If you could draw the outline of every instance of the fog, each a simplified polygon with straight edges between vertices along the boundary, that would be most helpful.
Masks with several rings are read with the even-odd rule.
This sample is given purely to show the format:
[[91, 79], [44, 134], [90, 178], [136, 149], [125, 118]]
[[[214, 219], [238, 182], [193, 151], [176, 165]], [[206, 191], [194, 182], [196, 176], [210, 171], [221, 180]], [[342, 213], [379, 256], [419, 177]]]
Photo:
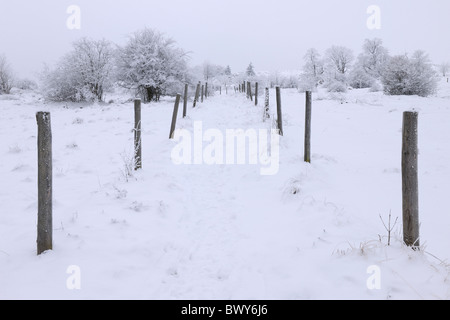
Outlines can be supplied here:
[[[200, 64], [206, 61], [222, 65], [230, 65], [233, 72], [243, 71], [251, 61], [257, 71], [266, 71], [301, 69], [303, 55], [308, 48], [314, 47], [322, 53], [332, 45], [344, 45], [359, 53], [364, 39], [377, 37], [383, 39], [391, 54], [411, 53], [417, 49], [425, 50], [435, 64], [450, 60], [450, 42], [443, 38], [450, 29], [450, 2], [446, 0], [428, 1], [411, 0], [381, 1], [348, 0], [340, 1], [322, 0], [310, 1], [288, 0], [239, 0], [200, 0], [190, 1], [176, 0], [154, 1], [130, 0], [107, 1], [101, 0], [92, 1], [80, 0], [67, 1], [55, 0], [26, 1], [22, 0], [10, 1], [1, 0], [0, 23], [0, 53], [5, 54], [15, 71], [22, 77], [33, 77], [43, 66], [43, 62], [51, 64], [69, 50], [72, 42], [82, 37], [105, 38], [120, 45], [125, 43], [129, 34], [145, 27], [154, 28], [174, 39], [179, 46], [190, 53], [190, 65]], [[73, 4], [80, 8], [80, 29], [69, 29], [66, 24], [71, 15], [67, 10]], [[373, 29], [368, 28], [367, 21], [372, 15], [366, 11], [370, 5], [376, 5], [380, 10], [379, 28]]]

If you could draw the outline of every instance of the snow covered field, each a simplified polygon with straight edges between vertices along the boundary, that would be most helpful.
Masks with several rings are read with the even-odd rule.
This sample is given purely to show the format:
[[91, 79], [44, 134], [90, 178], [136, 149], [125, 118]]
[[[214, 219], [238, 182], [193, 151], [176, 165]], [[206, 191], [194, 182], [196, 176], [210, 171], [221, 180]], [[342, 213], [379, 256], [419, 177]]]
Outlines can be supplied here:
[[[321, 92], [313, 94], [312, 164], [303, 163], [304, 105], [305, 96], [294, 90], [282, 90], [284, 134], [280, 141], [280, 165], [278, 175], [262, 176], [259, 165], [174, 165], [170, 155], [177, 142], [168, 140], [174, 99], [168, 98], [158, 104], [143, 105], [143, 170], [127, 176], [125, 168], [132, 156], [134, 115], [132, 102], [126, 102], [127, 97], [115, 97], [115, 103], [98, 105], [62, 104], [44, 104], [34, 92], [15, 91], [13, 95], [0, 97], [0, 299], [450, 299], [450, 249], [450, 211], [447, 198], [450, 190], [450, 125], [450, 85], [442, 81], [437, 95], [431, 98], [388, 96], [363, 90], [353, 90], [343, 95]], [[390, 213], [401, 222], [401, 143], [402, 111], [414, 109], [419, 111], [419, 185], [422, 252], [414, 252], [403, 246], [401, 240], [401, 223], [397, 224], [391, 246], [387, 247], [387, 234], [379, 215], [386, 221]], [[53, 142], [54, 206], [53, 210], [54, 250], [36, 257], [37, 186], [36, 111], [51, 111]], [[270, 129], [271, 122], [262, 123], [262, 96], [257, 108], [242, 94], [216, 94], [194, 109], [189, 101], [188, 118], [178, 120], [177, 127], [193, 131], [195, 121], [202, 121], [203, 129]], [[69, 290], [66, 281], [72, 276], [70, 266], [78, 267], [81, 289]], [[369, 290], [367, 283], [372, 277], [373, 266], [379, 270], [380, 289]], [[271, 91], [271, 114], [276, 114], [274, 91]]]

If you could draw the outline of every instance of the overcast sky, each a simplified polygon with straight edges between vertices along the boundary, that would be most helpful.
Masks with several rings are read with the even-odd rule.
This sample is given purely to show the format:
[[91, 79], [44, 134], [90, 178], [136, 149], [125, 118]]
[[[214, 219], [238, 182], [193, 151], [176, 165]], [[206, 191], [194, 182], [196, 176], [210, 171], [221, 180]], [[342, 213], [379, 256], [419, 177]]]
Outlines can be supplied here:
[[[30, 77], [41, 69], [44, 62], [51, 64], [69, 50], [72, 42], [84, 36], [96, 39], [104, 38], [119, 44], [125, 44], [129, 34], [145, 27], [157, 29], [175, 40], [180, 47], [191, 53], [190, 65], [200, 64], [206, 61], [224, 66], [230, 65], [233, 72], [243, 71], [252, 61], [256, 70], [279, 71], [301, 68], [303, 55], [308, 48], [314, 47], [322, 53], [332, 45], [342, 45], [354, 49], [355, 55], [360, 52], [364, 39], [377, 37], [382, 39], [391, 54], [410, 53], [417, 49], [424, 49], [435, 63], [450, 61], [450, 0], [444, 0], [339, 0], [189, 0], [115, 0], [111, 1], [99, 0], [0, 0], [0, 54], [4, 53], [19, 76]], [[81, 10], [81, 30], [69, 30], [65, 24], [70, 16], [66, 9], [71, 5], [77, 5]], [[368, 14], [367, 9], [371, 4], [380, 7], [381, 29], [371, 30], [367, 26]]]

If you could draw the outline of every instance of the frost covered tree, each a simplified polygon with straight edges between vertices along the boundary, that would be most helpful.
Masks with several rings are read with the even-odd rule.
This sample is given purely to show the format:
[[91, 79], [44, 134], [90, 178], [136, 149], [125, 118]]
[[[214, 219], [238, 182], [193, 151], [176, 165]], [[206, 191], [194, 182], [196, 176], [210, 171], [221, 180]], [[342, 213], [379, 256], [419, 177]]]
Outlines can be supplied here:
[[353, 60], [354, 60], [354, 56], [352, 50], [348, 48], [341, 46], [333, 46], [326, 51], [326, 59], [330, 68], [332, 73], [336, 73], [344, 75], [348, 73], [350, 67]]
[[427, 55], [422, 51], [416, 51], [410, 59], [407, 55], [393, 56], [387, 65], [382, 77], [382, 81], [385, 93], [389, 95], [417, 95], [426, 97], [432, 94], [436, 91], [437, 83], [436, 73], [431, 64]]
[[136, 94], [140, 96], [143, 102], [158, 101], [161, 94], [172, 93], [169, 91], [175, 91], [181, 88], [187, 76], [186, 53], [181, 49], [175, 46], [175, 41], [166, 37], [161, 33], [152, 29], [147, 28], [136, 32], [130, 36], [129, 40], [125, 47], [119, 49], [117, 61], [117, 66], [118, 70], [117, 75], [119, 85], [125, 88], [136, 91]]
[[15, 82], [15, 87], [19, 89], [26, 90], [36, 90], [38, 87], [37, 83], [33, 80], [29, 79], [24, 78], [26, 79], [20, 79], [16, 81]]
[[374, 86], [376, 82], [376, 79], [368, 73], [367, 72], [363, 66], [359, 63], [357, 63], [352, 69], [350, 73], [349, 74], [348, 80], [349, 84], [352, 88], [360, 89], [361, 88], [370, 88]]
[[310, 48], [303, 57], [304, 63], [300, 77], [299, 84], [300, 90], [304, 91], [308, 91], [315, 90], [319, 84], [323, 83], [324, 67], [323, 61], [319, 53], [315, 48]]
[[14, 82], [14, 75], [12, 70], [5, 56], [4, 55], [0, 55], [0, 94], [9, 94], [13, 86]]
[[61, 59], [53, 70], [46, 67], [41, 75], [43, 94], [47, 99], [55, 101], [102, 101], [105, 90], [109, 88], [113, 82], [112, 75], [113, 65], [114, 49], [112, 43], [106, 40], [92, 40], [84, 38], [73, 43], [73, 49]]
[[224, 74], [227, 76], [231, 76], [232, 74], [231, 69], [229, 65], [228, 64], [224, 71]]
[[204, 62], [203, 67], [203, 72], [204, 80], [208, 82], [208, 81], [212, 80], [221, 76], [225, 73], [225, 69], [222, 66], [209, 63], [210, 62]]
[[354, 58], [352, 50], [348, 48], [341, 46], [333, 46], [327, 50], [325, 55], [326, 81], [326, 85], [329, 91], [342, 92], [346, 91], [347, 83], [347, 76]]
[[444, 76], [442, 77], [446, 77], [448, 73], [450, 70], [450, 63], [446, 62], [443, 62], [443, 63], [439, 65], [439, 72]]
[[246, 76], [251, 77], [257, 76], [256, 75], [256, 74], [254, 70], [254, 67], [252, 63], [250, 63], [246, 70]]
[[389, 61], [389, 54], [387, 49], [383, 47], [381, 39], [376, 38], [374, 39], [366, 39], [363, 46], [363, 52], [358, 57], [356, 62], [349, 75], [349, 84], [355, 88], [366, 88], [373, 87], [380, 80], [387, 62]]
[[372, 39], [366, 39], [363, 48], [363, 53], [358, 57], [359, 63], [366, 73], [376, 79], [380, 79], [383, 72], [385, 66], [389, 59], [389, 53], [387, 49], [383, 45], [382, 39], [377, 38]]

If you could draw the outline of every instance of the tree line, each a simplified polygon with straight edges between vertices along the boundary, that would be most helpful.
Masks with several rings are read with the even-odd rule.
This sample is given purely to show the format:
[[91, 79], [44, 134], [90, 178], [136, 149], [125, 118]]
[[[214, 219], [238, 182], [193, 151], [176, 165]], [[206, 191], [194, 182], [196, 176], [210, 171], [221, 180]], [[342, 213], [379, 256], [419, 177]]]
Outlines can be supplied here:
[[[373, 91], [379, 91], [383, 90], [386, 95], [411, 95], [428, 96], [436, 91], [437, 85], [437, 71], [424, 51], [418, 50], [411, 55], [406, 54], [391, 56], [388, 49], [384, 47], [381, 39], [366, 39], [362, 47], [362, 51], [356, 59], [351, 49], [341, 46], [333, 46], [327, 49], [323, 57], [315, 48], [309, 49], [304, 56], [304, 63], [298, 86], [304, 91], [316, 90], [319, 86], [323, 86], [332, 92], [345, 92], [349, 88], [369, 88]], [[449, 71], [449, 63], [443, 63], [438, 66], [438, 71], [445, 77]]]
[[[309, 49], [303, 57], [303, 65], [300, 72], [281, 73], [256, 72], [253, 63], [249, 64], [245, 71], [234, 74], [229, 65], [225, 67], [207, 62], [200, 66], [188, 67], [188, 53], [177, 46], [175, 41], [154, 29], [145, 28], [129, 35], [127, 43], [121, 47], [105, 39], [97, 40], [83, 38], [73, 43], [72, 50], [59, 59], [54, 67], [45, 66], [40, 75], [40, 90], [46, 99], [54, 101], [103, 101], [106, 92], [112, 91], [117, 87], [126, 89], [132, 92], [144, 102], [159, 101], [161, 95], [173, 95], [181, 91], [186, 83], [194, 86], [201, 80], [208, 82], [213, 86], [233, 86], [244, 81], [258, 82], [268, 87], [297, 88], [301, 91], [313, 91], [322, 86], [333, 92], [344, 92], [351, 88], [369, 88], [373, 91], [382, 91], [391, 95], [414, 95], [427, 96], [435, 92], [437, 83], [436, 71], [446, 76], [450, 69], [450, 63], [442, 63], [436, 70], [425, 52], [418, 50], [410, 56], [408, 54], [391, 56], [381, 39], [366, 39], [362, 47], [362, 51], [356, 58], [351, 50], [342, 46], [333, 46], [326, 50], [323, 56], [314, 48]], [[9, 94], [13, 86], [24, 89], [36, 89], [37, 84], [29, 80], [16, 80], [5, 56], [0, 55], [0, 94]]]

